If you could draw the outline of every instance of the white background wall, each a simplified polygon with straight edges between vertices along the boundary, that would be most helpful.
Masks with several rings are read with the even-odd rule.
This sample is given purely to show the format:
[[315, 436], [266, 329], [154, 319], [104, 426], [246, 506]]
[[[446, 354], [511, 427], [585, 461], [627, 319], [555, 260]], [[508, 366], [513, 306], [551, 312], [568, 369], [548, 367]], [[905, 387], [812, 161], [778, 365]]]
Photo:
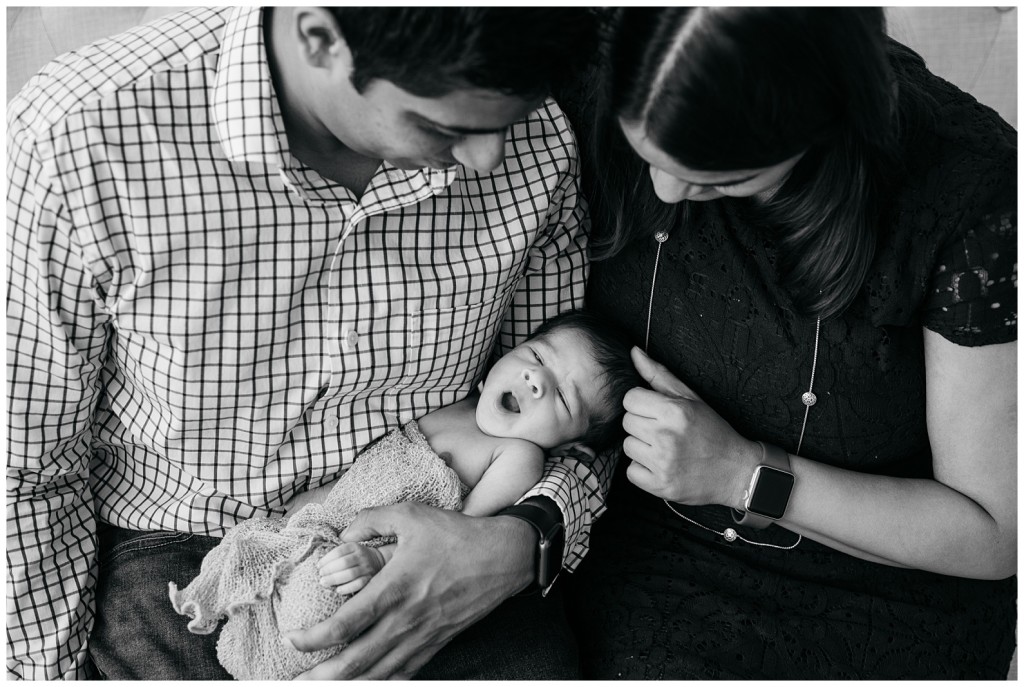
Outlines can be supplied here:
[[[1016, 128], [1017, 124], [1017, 8], [973, 7], [887, 7], [891, 35], [921, 53], [932, 70], [995, 109]], [[139, 7], [7, 7], [7, 100], [40, 68], [51, 58], [92, 41], [145, 22], [180, 8], [171, 6]]]

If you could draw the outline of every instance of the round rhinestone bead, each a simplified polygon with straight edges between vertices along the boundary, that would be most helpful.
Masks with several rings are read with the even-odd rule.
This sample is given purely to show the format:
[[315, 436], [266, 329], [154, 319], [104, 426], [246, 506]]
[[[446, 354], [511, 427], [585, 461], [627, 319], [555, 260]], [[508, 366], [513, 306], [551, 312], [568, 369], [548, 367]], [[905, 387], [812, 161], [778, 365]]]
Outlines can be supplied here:
[[736, 540], [738, 535], [736, 531], [732, 528], [728, 528], [724, 530], [723, 535], [724, 539], [728, 542], [732, 542]]
[[663, 243], [668, 240], [669, 236], [668, 232], [664, 230], [659, 230], [655, 235], [655, 240], [659, 243]]
[[801, 400], [804, 405], [809, 407], [815, 405], [817, 401], [816, 395], [812, 392], [808, 391], [801, 396]]

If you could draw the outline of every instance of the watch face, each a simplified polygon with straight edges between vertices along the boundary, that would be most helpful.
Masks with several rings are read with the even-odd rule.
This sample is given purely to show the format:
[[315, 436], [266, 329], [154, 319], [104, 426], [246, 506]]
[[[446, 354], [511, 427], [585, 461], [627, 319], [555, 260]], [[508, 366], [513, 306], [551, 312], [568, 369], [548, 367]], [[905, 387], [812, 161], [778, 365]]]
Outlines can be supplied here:
[[795, 479], [792, 474], [764, 465], [758, 467], [756, 483], [747, 505], [748, 511], [774, 519], [780, 519], [784, 514], [786, 510]]

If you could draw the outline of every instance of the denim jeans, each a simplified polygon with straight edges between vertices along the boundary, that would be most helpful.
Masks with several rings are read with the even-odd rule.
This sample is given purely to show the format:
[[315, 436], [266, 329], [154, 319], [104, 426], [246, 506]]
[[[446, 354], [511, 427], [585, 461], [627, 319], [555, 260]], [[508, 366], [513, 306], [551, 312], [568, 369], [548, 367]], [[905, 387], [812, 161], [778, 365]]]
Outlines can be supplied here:
[[[148, 679], [179, 680], [232, 679], [216, 660], [216, 642], [220, 630], [210, 635], [194, 635], [187, 631], [187, 618], [174, 612], [167, 593], [169, 580], [184, 588], [198, 573], [203, 557], [221, 540], [215, 538], [175, 532], [139, 532], [101, 525], [96, 622], [89, 641], [90, 657], [103, 678], [125, 680]], [[474, 626], [459, 634], [420, 671], [418, 679], [573, 679], [579, 677], [577, 647], [568, 627], [561, 598], [556, 589], [544, 599], [537, 595], [511, 598]]]

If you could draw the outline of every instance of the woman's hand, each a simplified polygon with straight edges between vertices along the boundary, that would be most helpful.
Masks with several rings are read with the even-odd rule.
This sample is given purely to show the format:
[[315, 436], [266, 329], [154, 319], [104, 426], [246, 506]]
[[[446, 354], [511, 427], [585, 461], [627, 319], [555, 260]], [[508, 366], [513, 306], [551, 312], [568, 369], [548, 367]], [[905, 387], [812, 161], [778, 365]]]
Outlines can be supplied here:
[[634, 388], [624, 398], [625, 417], [622, 424], [628, 435], [623, 445], [624, 452], [633, 461], [626, 473], [631, 482], [647, 492], [671, 501], [692, 505], [718, 504], [741, 508], [743, 501], [743, 493], [760, 458], [761, 447], [741, 436], [689, 388], [662, 365], [654, 361], [638, 348], [632, 350], [633, 364], [652, 389]]

